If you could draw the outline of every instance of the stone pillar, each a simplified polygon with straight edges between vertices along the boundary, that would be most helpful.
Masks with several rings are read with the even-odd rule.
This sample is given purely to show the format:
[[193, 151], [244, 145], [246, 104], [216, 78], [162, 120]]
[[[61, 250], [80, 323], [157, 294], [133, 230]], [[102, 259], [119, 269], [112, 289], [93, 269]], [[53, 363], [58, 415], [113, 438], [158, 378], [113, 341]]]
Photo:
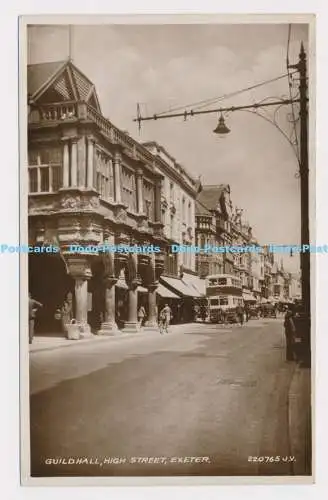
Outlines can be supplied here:
[[156, 179], [155, 190], [155, 222], [160, 223], [162, 222], [161, 209], [161, 194], [162, 186], [161, 181], [159, 178], [157, 181]]
[[115, 202], [118, 203], [122, 203], [121, 190], [121, 156], [119, 153], [115, 153], [114, 160], [114, 177], [115, 191]]
[[87, 320], [88, 308], [88, 281], [91, 277], [91, 271], [87, 259], [76, 256], [72, 258], [68, 258], [68, 266], [70, 274], [75, 281], [75, 318], [80, 329], [80, 334], [82, 338], [88, 337], [92, 335], [90, 327]]
[[78, 277], [80, 278], [75, 278], [75, 294], [76, 306], [75, 304], [76, 310], [76, 320], [79, 326], [80, 326], [81, 336], [85, 337], [90, 335], [91, 331], [87, 321], [88, 299], [88, 282], [86, 278]]
[[125, 322], [123, 330], [124, 333], [137, 333], [139, 330], [138, 319], [137, 315], [138, 311], [138, 293], [137, 289], [140, 282], [137, 276], [137, 254], [130, 254], [128, 264], [127, 275], [127, 280], [129, 288], [128, 291], [128, 320]]
[[137, 314], [138, 302], [138, 298], [137, 285], [130, 285], [128, 292], [128, 320], [125, 322], [123, 330], [124, 333], [137, 333], [139, 330], [138, 319]]
[[144, 327], [147, 329], [156, 330], [158, 326], [157, 316], [158, 316], [157, 312], [156, 291], [158, 286], [157, 282], [153, 284], [148, 286], [148, 317]]
[[105, 283], [105, 314], [104, 321], [101, 325], [101, 329], [98, 331], [98, 335], [105, 335], [112, 336], [116, 335], [120, 333], [115, 320], [115, 284], [118, 278], [112, 277], [110, 278], [106, 278]]
[[78, 139], [77, 146], [77, 171], [78, 169], [77, 176], [77, 182], [79, 187], [84, 188], [86, 187], [86, 183], [87, 179], [86, 180], [87, 172], [86, 173], [87, 165], [87, 157], [86, 144], [86, 140], [85, 136], [82, 136], [82, 137]]
[[94, 142], [93, 138], [88, 137], [88, 149], [87, 170], [87, 188], [89, 189], [93, 189], [94, 163]]
[[137, 209], [139, 215], [144, 213], [143, 200], [143, 173], [142, 169], [138, 169], [136, 173], [137, 189], [137, 197], [138, 205]]
[[147, 320], [145, 324], [145, 330], [156, 330], [158, 325], [157, 318], [156, 292], [158, 285], [156, 278], [155, 265], [155, 254], [153, 253], [149, 255], [148, 271], [147, 275], [149, 282], [148, 287], [147, 285], [148, 291], [148, 316]]
[[69, 147], [68, 140], [65, 139], [63, 147], [63, 188], [68, 188], [69, 186]]
[[77, 170], [78, 166], [77, 161], [77, 138], [72, 139], [71, 148], [71, 187], [77, 187]]

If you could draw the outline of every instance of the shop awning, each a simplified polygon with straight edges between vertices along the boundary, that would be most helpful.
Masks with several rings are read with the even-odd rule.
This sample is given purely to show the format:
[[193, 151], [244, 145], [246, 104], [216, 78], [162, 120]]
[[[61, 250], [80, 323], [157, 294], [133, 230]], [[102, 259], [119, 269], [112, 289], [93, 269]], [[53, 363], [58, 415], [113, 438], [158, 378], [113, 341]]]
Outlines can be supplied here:
[[243, 294], [243, 300], [247, 302], [247, 301], [252, 302], [256, 302], [257, 300], [255, 296], [250, 292], [248, 292], [244, 291]]
[[170, 290], [176, 292], [180, 297], [182, 296], [193, 297], [195, 296], [195, 292], [188, 287], [181, 279], [168, 277], [161, 277], [161, 280], [165, 286], [167, 285]]
[[190, 289], [194, 292], [193, 297], [197, 297], [197, 298], [205, 296], [205, 280], [200, 279], [198, 276], [193, 275], [185, 273], [184, 274], [182, 280]]
[[165, 287], [164, 286], [163, 284], [159, 283], [158, 287], [156, 290], [157, 293], [160, 297], [165, 298], [176, 298], [174, 299], [180, 298], [179, 296], [175, 294]]
[[146, 288], [142, 286], [138, 286], [137, 291], [142, 293], [146, 293], [148, 292], [147, 288]]

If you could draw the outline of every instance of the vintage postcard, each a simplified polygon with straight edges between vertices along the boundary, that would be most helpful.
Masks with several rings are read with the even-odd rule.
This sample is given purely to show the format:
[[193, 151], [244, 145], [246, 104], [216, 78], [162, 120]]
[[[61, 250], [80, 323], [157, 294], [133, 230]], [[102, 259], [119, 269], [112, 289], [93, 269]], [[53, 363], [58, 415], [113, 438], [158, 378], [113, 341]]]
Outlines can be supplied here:
[[328, 252], [328, 247], [315, 245], [315, 174], [314, 117], [315, 16], [311, 15], [191, 15], [151, 16], [30, 16], [20, 18], [20, 158], [21, 217], [20, 246], [3, 248], [3, 252], [20, 252], [21, 269], [21, 476], [23, 485], [118, 485], [132, 484], [313, 483], [312, 398], [311, 372], [314, 330], [313, 255]]

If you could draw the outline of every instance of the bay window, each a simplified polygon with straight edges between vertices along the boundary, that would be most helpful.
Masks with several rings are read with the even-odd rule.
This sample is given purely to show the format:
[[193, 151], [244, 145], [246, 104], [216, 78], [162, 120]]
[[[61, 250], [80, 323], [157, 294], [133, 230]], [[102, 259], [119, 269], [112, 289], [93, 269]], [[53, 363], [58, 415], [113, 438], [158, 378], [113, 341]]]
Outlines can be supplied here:
[[58, 191], [62, 186], [62, 148], [59, 146], [51, 146], [51, 147], [36, 149], [30, 149], [28, 153], [29, 192], [30, 193], [49, 193]]
[[155, 219], [155, 196], [154, 185], [148, 181], [144, 179], [143, 180], [143, 190], [144, 206], [144, 210], [149, 220], [154, 221]]
[[135, 176], [134, 172], [122, 165], [122, 176], [121, 180], [122, 198], [123, 203], [127, 206], [130, 211], [136, 212], [136, 185]]

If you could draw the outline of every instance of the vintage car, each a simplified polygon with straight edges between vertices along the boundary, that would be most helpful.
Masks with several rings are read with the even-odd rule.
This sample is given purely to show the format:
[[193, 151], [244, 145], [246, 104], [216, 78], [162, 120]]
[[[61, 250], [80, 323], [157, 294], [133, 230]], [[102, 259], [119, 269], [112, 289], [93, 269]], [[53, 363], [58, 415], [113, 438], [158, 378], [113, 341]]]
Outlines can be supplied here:
[[259, 306], [255, 305], [250, 305], [248, 308], [248, 318], [251, 319], [258, 319], [260, 315], [260, 311]]
[[210, 313], [210, 320], [212, 323], [216, 323], [220, 324], [225, 323], [237, 323], [238, 319], [236, 311], [236, 308], [227, 308], [223, 311], [224, 310], [211, 310]]
[[263, 304], [261, 307], [261, 316], [265, 318], [268, 317], [276, 318], [277, 316], [276, 308], [273, 304], [267, 303], [268, 304]]

